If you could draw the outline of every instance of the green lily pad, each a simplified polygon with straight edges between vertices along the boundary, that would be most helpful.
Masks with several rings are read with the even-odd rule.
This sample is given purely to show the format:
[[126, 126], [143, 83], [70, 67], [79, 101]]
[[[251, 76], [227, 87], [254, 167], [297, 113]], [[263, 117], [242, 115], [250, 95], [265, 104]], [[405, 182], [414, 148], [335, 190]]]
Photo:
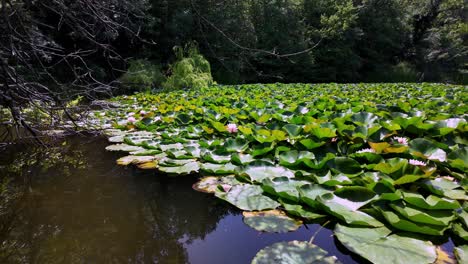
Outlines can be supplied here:
[[397, 263], [401, 264], [416, 263], [432, 263], [437, 259], [436, 247], [430, 242], [402, 236], [397, 234], [390, 234], [393, 232], [385, 227], [373, 228], [368, 228], [348, 227], [337, 224], [334, 231], [335, 235], [344, 246], [351, 251], [367, 259], [371, 262], [376, 264]]
[[141, 151], [145, 149], [143, 148], [138, 146], [134, 146], [126, 144], [114, 144], [116, 145], [111, 145], [106, 147], [106, 150], [111, 151], [117, 151], [130, 152]]
[[279, 161], [280, 165], [287, 166], [296, 166], [304, 162], [305, 161], [315, 159], [315, 155], [311, 152], [305, 151], [301, 151], [294, 150], [290, 151], [284, 152], [279, 155]]
[[160, 165], [158, 169], [163, 172], [170, 174], [185, 175], [189, 174], [196, 173], [198, 172], [200, 168], [198, 162], [190, 162], [181, 166], [167, 167], [161, 166]]
[[426, 224], [442, 226], [448, 226], [451, 221], [455, 219], [455, 216], [452, 210], [428, 210], [420, 209], [409, 204], [404, 204], [400, 201], [396, 202], [390, 203], [390, 207], [400, 214], [414, 222], [424, 223]]
[[275, 210], [267, 210], [269, 211], [251, 212], [243, 212], [243, 219], [244, 223], [256, 230], [261, 232], [280, 233], [284, 233], [297, 230], [302, 224], [302, 221], [294, 219], [286, 215], [283, 211]]
[[284, 209], [288, 214], [303, 218], [303, 219], [310, 220], [314, 220], [324, 218], [327, 216], [311, 208], [298, 204], [294, 204], [289, 201], [280, 198], [279, 200]]
[[284, 264], [292, 264], [315, 263], [320, 263], [324, 264], [329, 263], [338, 263], [335, 257], [327, 257], [327, 252], [315, 245], [304, 241], [291, 241], [289, 242], [279, 242], [265, 248], [259, 251], [256, 255], [252, 261], [252, 264], [269, 264], [273, 263]]
[[270, 209], [275, 209], [281, 204], [264, 195], [261, 187], [256, 185], [243, 184], [245, 185], [236, 185], [231, 188], [228, 192], [221, 192], [219, 191], [215, 193], [217, 197], [226, 201], [237, 207], [242, 210], [249, 211], [260, 211]]
[[247, 177], [250, 181], [255, 182], [262, 182], [264, 179], [269, 178], [283, 177], [292, 178], [294, 177], [294, 173], [291, 171], [283, 167], [270, 165], [268, 163], [260, 162], [255, 162], [248, 165], [242, 170], [241, 175]]
[[458, 235], [461, 238], [467, 241], [468, 241], [468, 230], [463, 225], [459, 223], [455, 223], [452, 228], [453, 228], [454, 233]]
[[372, 201], [374, 199], [378, 197], [376, 196], [369, 199], [359, 199], [355, 200], [356, 195], [348, 196], [349, 200], [330, 193], [321, 196], [317, 197], [317, 201], [321, 204], [322, 208], [330, 214], [347, 223], [351, 225], [367, 226], [374, 227], [378, 227], [384, 225], [379, 221], [373, 217], [363, 212], [358, 210], [361, 207]]
[[224, 146], [224, 149], [228, 152], [242, 152], [246, 150], [249, 146], [249, 142], [246, 140], [239, 138], [234, 139], [230, 138], [228, 139], [227, 139], [223, 146]]
[[341, 157], [336, 157], [335, 159], [330, 161], [329, 164], [330, 168], [332, 168], [342, 173], [351, 175], [356, 174], [362, 172], [362, 169], [360, 163], [355, 160], [351, 158]]
[[262, 187], [265, 192], [287, 199], [298, 202], [300, 200], [299, 191], [296, 189], [299, 187], [309, 183], [310, 182], [304, 181], [299, 181], [287, 178], [288, 177], [278, 177], [273, 179], [265, 178], [262, 182]]
[[233, 187], [232, 186], [241, 184], [235, 177], [231, 175], [232, 176], [227, 176], [219, 177], [209, 176], [201, 178], [199, 181], [192, 185], [192, 188], [197, 191], [201, 192], [210, 193], [214, 193], [218, 190], [218, 186], [222, 185], [222, 188], [228, 190]]
[[455, 255], [459, 263], [462, 264], [468, 263], [468, 245], [460, 245], [462, 246], [455, 247], [454, 250]]
[[217, 175], [230, 174], [232, 174], [236, 172], [236, 169], [239, 168], [231, 163], [221, 164], [206, 163], [202, 163], [200, 169], [205, 172]]
[[421, 195], [416, 193], [406, 192], [402, 192], [404, 200], [408, 203], [423, 209], [437, 210], [452, 209], [456, 209], [462, 207], [456, 200], [452, 200], [444, 197], [439, 197], [434, 195], [430, 195], [425, 198]]
[[410, 153], [415, 156], [418, 157], [422, 158], [426, 158], [430, 160], [436, 160], [442, 162], [446, 161], [446, 152], [436, 146], [432, 141], [426, 139], [420, 138], [418, 138], [413, 140], [409, 142], [410, 149]]
[[384, 206], [376, 206], [376, 209], [382, 214], [389, 224], [398, 229], [406, 231], [424, 234], [430, 235], [441, 236], [448, 227], [417, 223], [413, 222], [407, 219], [388, 208]]
[[130, 155], [132, 156], [126, 156], [121, 158], [117, 160], [117, 164], [119, 165], [123, 165], [123, 166], [131, 164], [137, 164], [150, 162], [156, 159], [155, 158], [154, 156], [136, 156]]
[[459, 169], [463, 171], [467, 171], [468, 169], [468, 147], [464, 147], [464, 148], [459, 149], [452, 152], [447, 156], [449, 164], [453, 167]]
[[318, 205], [317, 198], [322, 195], [333, 192], [332, 190], [326, 187], [316, 184], [306, 184], [308, 185], [304, 185], [297, 188], [300, 194], [300, 197], [302, 201], [313, 208], [317, 208]]

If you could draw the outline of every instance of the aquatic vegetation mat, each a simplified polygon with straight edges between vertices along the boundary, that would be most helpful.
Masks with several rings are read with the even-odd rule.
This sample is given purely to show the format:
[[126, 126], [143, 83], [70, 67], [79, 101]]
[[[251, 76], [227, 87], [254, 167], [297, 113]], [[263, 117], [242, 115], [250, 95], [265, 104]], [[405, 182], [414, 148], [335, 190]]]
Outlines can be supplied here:
[[[300, 221], [330, 221], [335, 224], [335, 237], [349, 250], [375, 263], [391, 260], [395, 263], [433, 263], [437, 257], [435, 240], [450, 237], [457, 245], [455, 255], [460, 259], [466, 259], [466, 242], [468, 238], [468, 178], [468, 87], [438, 84], [277, 84], [259, 85], [217, 86], [203, 89], [143, 94], [113, 98], [122, 108], [94, 112], [94, 123], [100, 123], [106, 130], [110, 143], [106, 150], [123, 152], [122, 157], [116, 162], [121, 165], [134, 165], [144, 169], [151, 169], [174, 176], [195, 174], [205, 176], [193, 185], [195, 190], [210, 193], [244, 211], [246, 223], [260, 231], [284, 232], [295, 229]], [[260, 252], [253, 262], [262, 263], [277, 254], [288, 256], [282, 251], [295, 252], [293, 258], [309, 258], [309, 252], [321, 251], [311, 244], [295, 243], [275, 245]], [[262, 211], [275, 209], [285, 213], [274, 215]]]

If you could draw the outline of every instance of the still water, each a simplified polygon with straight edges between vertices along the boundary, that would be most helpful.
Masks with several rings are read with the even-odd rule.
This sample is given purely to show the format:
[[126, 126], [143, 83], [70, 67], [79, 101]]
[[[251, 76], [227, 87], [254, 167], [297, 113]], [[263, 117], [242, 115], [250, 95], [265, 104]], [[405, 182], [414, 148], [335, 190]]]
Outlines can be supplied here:
[[[318, 228], [317, 224], [304, 225], [298, 231], [285, 234], [271, 234], [258, 232], [242, 223], [242, 213], [228, 204], [210, 195], [194, 191], [191, 186], [197, 180], [196, 176], [172, 178], [152, 172], [144, 172], [130, 167], [126, 168], [115, 165], [118, 154], [106, 152], [104, 148], [108, 144], [104, 138], [75, 137], [66, 139], [56, 147], [46, 148], [36, 146], [22, 147], [15, 146], [0, 153], [0, 179], [13, 178], [12, 186], [17, 186], [16, 191], [3, 196], [0, 218], [0, 263], [201, 263], [249, 263], [259, 250], [276, 242], [295, 240], [309, 240]], [[338, 258], [343, 263], [361, 263], [365, 261], [353, 256], [334, 239], [330, 230], [323, 228], [313, 242]]]

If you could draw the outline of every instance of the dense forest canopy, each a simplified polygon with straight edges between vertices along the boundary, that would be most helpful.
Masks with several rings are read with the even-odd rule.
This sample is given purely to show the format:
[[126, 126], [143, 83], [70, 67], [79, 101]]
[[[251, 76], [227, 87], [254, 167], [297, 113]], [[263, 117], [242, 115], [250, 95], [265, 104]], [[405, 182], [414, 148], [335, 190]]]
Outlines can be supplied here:
[[[463, 0], [264, 0], [257, 1], [245, 0], [222, 1], [216, 0], [99, 0], [54, 0], [48, 1], [26, 0], [0, 0], [0, 105], [10, 109], [15, 120], [21, 122], [18, 108], [26, 102], [45, 103], [63, 108], [63, 102], [79, 95], [94, 98], [102, 93], [115, 92], [119, 79], [133, 63], [153, 69], [149, 80], [156, 89], [163, 85], [154, 79], [162, 80], [174, 70], [172, 66], [177, 58], [173, 48], [197, 45], [200, 53], [209, 62], [214, 81], [223, 84], [284, 82], [390, 82], [415, 81], [467, 83], [467, 37], [466, 8]], [[131, 86], [123, 92], [132, 92]], [[211, 75], [205, 79], [211, 82]]]

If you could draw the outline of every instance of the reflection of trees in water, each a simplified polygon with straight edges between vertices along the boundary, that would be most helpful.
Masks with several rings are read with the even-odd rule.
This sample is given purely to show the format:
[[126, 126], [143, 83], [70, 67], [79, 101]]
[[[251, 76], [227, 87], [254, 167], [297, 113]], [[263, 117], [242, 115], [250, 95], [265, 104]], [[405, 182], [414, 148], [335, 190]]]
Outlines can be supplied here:
[[[85, 139], [68, 139], [66, 144], [46, 150], [35, 147], [28, 147], [10, 152], [0, 157], [0, 175], [14, 179], [10, 186], [19, 186], [17, 193], [27, 192], [27, 196], [21, 204], [13, 203], [5, 205], [16, 218], [9, 225], [2, 214], [2, 222], [10, 228], [1, 228], [0, 243], [4, 248], [0, 248], [0, 263], [187, 263], [187, 254], [181, 241], [202, 238], [215, 229], [219, 220], [228, 213], [227, 208], [211, 196], [193, 191], [190, 186], [196, 180], [192, 177], [174, 178], [120, 168], [115, 165], [116, 154], [104, 152], [107, 142], [95, 139], [91, 142], [83, 143]], [[4, 247], [13, 243], [14, 247]], [[16, 198], [11, 200], [20, 201]]]

